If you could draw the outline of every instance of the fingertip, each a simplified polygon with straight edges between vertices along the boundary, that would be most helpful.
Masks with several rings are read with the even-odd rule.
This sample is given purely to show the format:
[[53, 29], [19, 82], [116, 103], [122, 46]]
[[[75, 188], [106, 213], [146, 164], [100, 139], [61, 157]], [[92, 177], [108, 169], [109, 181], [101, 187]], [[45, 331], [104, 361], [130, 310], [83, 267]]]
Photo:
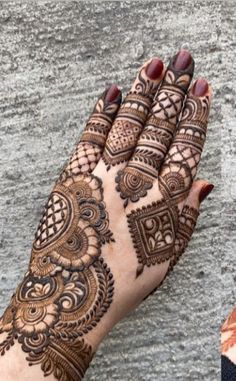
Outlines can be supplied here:
[[188, 50], [184, 49], [182, 49], [174, 56], [173, 60], [173, 64], [174, 68], [178, 71], [182, 71], [187, 69], [193, 62], [193, 58], [191, 54]]
[[190, 94], [200, 98], [204, 97], [208, 97], [211, 101], [213, 90], [212, 92], [212, 87], [210, 83], [204, 78], [201, 77], [196, 79], [190, 89]]
[[121, 91], [117, 86], [116, 84], [112, 84], [107, 90], [105, 98], [105, 101], [110, 103], [112, 102], [119, 101], [119, 100], [121, 97]]
[[213, 190], [214, 188], [214, 184], [208, 183], [204, 185], [203, 185], [200, 191], [199, 196], [199, 203], [201, 204], [209, 195]]
[[199, 180], [194, 181], [192, 185], [191, 189], [188, 196], [188, 204], [190, 204], [190, 206], [197, 208], [199, 208], [200, 204], [206, 199], [213, 190], [215, 185], [206, 180], [202, 179], [197, 179]]
[[163, 74], [164, 67], [164, 63], [163, 62], [160, 58], [156, 57], [150, 59], [145, 66], [145, 70], [146, 74], [151, 80], [155, 80], [160, 79]]

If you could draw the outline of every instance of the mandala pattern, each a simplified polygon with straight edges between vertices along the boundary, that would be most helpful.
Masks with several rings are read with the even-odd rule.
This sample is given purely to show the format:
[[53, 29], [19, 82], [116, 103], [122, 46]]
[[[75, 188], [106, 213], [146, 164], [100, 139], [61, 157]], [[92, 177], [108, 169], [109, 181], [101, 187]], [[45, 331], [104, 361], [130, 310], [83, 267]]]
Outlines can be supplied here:
[[192, 176], [189, 167], [181, 163], [182, 162], [169, 162], [169, 164], [163, 165], [159, 178], [159, 187], [162, 194], [165, 199], [170, 199], [175, 200], [176, 204], [177, 204], [184, 200], [187, 196], [192, 184]]
[[137, 269], [137, 277], [142, 273], [144, 266], [149, 266], [166, 261], [172, 257], [174, 253], [174, 246], [176, 234], [178, 226], [178, 210], [175, 205], [164, 201], [161, 201], [131, 212], [127, 217], [129, 228], [140, 266]]
[[95, 176], [87, 174], [80, 174], [71, 176], [67, 173], [62, 182], [56, 184], [46, 206], [35, 236], [29, 270], [12, 298], [9, 306], [0, 320], [0, 333], [7, 333], [6, 339], [0, 344], [0, 356], [13, 346], [15, 341], [21, 344], [22, 350], [27, 354], [26, 358], [30, 365], [40, 364], [45, 376], [53, 374], [55, 378], [61, 381], [77, 381], [81, 380], [93, 355], [92, 347], [85, 342], [83, 336], [95, 327], [110, 306], [113, 297], [114, 283], [110, 270], [100, 257], [101, 245], [112, 240], [112, 234], [109, 229], [109, 221], [103, 198], [102, 181]]
[[[173, 61], [171, 61], [162, 84], [153, 103], [147, 119], [146, 125], [140, 135], [134, 152], [129, 161], [127, 167], [123, 170], [123, 174], [118, 176], [116, 180], [118, 184], [117, 189], [120, 193], [121, 198], [126, 200], [125, 203], [137, 201], [142, 197], [146, 196], [147, 190], [151, 188], [154, 180], [158, 177], [160, 167], [171, 144], [182, 108], [186, 93], [192, 77], [193, 71], [193, 61], [185, 74], [176, 71], [173, 66]], [[133, 178], [140, 178], [139, 187], [133, 186]]]
[[133, 168], [127, 168], [124, 170], [118, 171], [117, 176], [115, 180], [117, 184], [116, 189], [120, 194], [120, 198], [124, 199], [124, 207], [128, 206], [128, 201], [137, 202], [139, 198], [147, 195], [147, 191], [152, 187], [152, 183], [147, 176], [141, 174]]

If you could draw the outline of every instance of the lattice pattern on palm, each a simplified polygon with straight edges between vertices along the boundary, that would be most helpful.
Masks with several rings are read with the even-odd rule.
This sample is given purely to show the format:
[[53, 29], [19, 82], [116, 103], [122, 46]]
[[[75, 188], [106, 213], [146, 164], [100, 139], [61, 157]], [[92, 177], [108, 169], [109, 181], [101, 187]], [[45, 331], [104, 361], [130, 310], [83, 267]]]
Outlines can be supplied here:
[[96, 164], [100, 158], [101, 154], [101, 152], [100, 148], [92, 145], [86, 144], [80, 144], [82, 145], [78, 146], [70, 159], [69, 163], [66, 169], [69, 174], [76, 175], [81, 174], [79, 173], [91, 172], [95, 168]]
[[65, 199], [61, 197], [59, 193], [52, 193], [45, 208], [44, 213], [37, 230], [35, 236], [35, 245], [39, 247], [55, 237], [60, 234], [64, 227], [67, 219], [68, 211], [68, 206]]

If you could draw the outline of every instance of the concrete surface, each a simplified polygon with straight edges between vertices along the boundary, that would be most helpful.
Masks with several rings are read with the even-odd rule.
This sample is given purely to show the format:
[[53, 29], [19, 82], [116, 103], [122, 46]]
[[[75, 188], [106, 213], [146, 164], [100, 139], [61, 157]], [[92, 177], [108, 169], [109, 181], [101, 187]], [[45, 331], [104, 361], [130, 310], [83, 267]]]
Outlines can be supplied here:
[[[128, 318], [120, 323], [109, 335], [100, 348], [86, 376], [86, 381], [145, 381], [219, 381], [218, 329], [235, 302], [236, 264], [235, 258], [236, 240], [234, 216], [236, 195], [236, 185], [234, 181], [236, 169], [235, 94], [236, 85], [235, 60], [235, 3], [211, 1], [100, 2], [96, 3], [69, 1], [16, 1], [0, 2], [0, 173], [0, 314], [27, 266], [32, 238], [43, 206], [46, 200], [52, 184], [69, 154], [99, 93], [111, 82], [117, 82], [126, 92], [140, 64], [151, 56], [161, 56], [165, 61], [181, 47], [188, 47], [194, 55], [196, 63], [196, 76], [206, 76], [212, 83], [214, 90], [214, 98], [209, 127], [209, 131], [199, 175], [208, 179], [216, 185], [215, 190], [203, 205], [196, 233], [187, 252], [174, 272], [160, 289]], [[223, 307], [221, 315], [221, 299]]]

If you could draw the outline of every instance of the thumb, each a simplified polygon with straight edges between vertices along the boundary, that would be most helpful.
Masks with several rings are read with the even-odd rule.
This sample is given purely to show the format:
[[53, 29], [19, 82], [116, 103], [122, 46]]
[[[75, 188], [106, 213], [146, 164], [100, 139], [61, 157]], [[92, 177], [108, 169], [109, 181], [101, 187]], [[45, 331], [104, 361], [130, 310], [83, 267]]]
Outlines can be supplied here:
[[209, 183], [205, 180], [198, 180], [193, 182], [191, 189], [186, 199], [181, 213], [179, 219], [179, 224], [176, 236], [174, 251], [174, 255], [170, 263], [169, 271], [171, 271], [185, 250], [187, 246], [194, 231], [199, 213], [200, 205], [212, 191], [215, 185]]

